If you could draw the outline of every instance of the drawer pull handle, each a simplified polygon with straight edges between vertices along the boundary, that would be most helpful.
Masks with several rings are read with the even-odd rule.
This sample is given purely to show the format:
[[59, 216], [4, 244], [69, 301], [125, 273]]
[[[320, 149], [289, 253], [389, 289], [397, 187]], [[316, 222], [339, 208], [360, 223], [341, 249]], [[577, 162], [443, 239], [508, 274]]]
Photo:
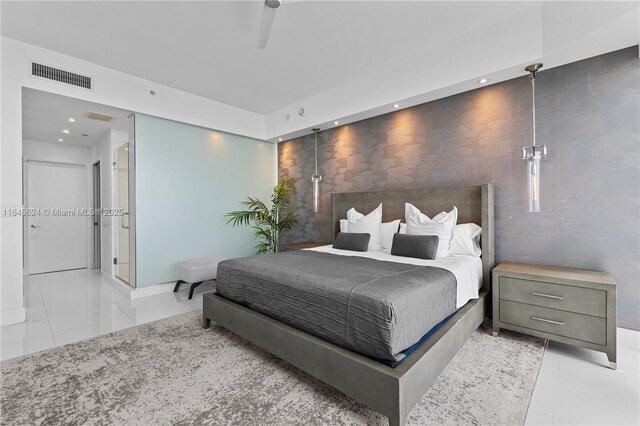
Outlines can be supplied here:
[[535, 317], [531, 317], [531, 319], [538, 321], [564, 326], [564, 323], [559, 321], [550, 320], [542, 318]]
[[560, 296], [551, 295], [540, 293], [535, 292], [531, 292], [531, 295], [542, 297], [551, 298], [551, 299], [564, 300], [564, 297]]

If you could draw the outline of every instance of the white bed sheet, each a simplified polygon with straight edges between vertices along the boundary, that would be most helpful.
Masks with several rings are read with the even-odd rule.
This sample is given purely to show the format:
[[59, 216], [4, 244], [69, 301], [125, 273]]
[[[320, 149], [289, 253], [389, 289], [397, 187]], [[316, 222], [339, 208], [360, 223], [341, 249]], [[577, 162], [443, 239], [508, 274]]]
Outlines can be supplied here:
[[479, 297], [479, 290], [482, 285], [482, 262], [480, 257], [461, 255], [454, 255], [434, 260], [429, 260], [391, 255], [390, 249], [386, 249], [363, 252], [357, 252], [345, 250], [335, 249], [330, 245], [307, 249], [309, 250], [332, 254], [347, 256], [356, 256], [391, 262], [437, 267], [445, 269], [451, 272], [455, 275], [457, 282], [457, 294], [456, 309], [464, 306], [468, 301]]

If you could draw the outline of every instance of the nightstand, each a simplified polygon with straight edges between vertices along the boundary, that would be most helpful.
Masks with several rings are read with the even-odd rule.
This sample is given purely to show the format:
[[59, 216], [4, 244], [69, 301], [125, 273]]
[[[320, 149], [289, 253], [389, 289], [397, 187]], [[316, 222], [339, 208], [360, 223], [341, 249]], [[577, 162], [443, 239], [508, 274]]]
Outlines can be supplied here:
[[492, 271], [493, 293], [493, 331], [494, 337], [503, 328], [560, 342], [592, 349], [606, 353], [612, 369], [616, 369], [616, 285], [610, 273], [510, 263], [502, 263]]
[[309, 241], [306, 242], [300, 242], [285, 244], [284, 247], [284, 251], [292, 251], [306, 249], [313, 248], [326, 245], [330, 243], [321, 243]]

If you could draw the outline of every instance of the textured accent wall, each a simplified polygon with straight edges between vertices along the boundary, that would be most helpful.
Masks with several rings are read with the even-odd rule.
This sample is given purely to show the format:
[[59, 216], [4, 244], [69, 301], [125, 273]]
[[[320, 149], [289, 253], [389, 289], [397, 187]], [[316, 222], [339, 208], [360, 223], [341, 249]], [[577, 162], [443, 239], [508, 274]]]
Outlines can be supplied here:
[[331, 210], [331, 193], [438, 186], [493, 183], [495, 187], [497, 261], [512, 261], [609, 271], [618, 283], [618, 325], [640, 330], [640, 119], [640, 63], [637, 46], [540, 72], [537, 76], [537, 140], [548, 146], [549, 154], [543, 161], [541, 191], [542, 213], [532, 214], [527, 211], [525, 162], [521, 158], [521, 148], [531, 143], [531, 93], [529, 77], [523, 77], [322, 132], [318, 136], [319, 170], [322, 176], [320, 214], [312, 213], [311, 185], [314, 163], [312, 135], [278, 144], [279, 178], [293, 178], [296, 193], [294, 207], [300, 221], [293, 230], [283, 235], [282, 242], [305, 241], [332, 241]]

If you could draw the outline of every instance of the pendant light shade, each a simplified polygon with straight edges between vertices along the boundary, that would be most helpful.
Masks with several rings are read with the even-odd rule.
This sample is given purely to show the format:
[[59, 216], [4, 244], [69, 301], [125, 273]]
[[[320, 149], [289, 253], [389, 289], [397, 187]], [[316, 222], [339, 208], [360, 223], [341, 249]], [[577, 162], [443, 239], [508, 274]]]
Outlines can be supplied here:
[[315, 173], [311, 177], [312, 182], [313, 202], [313, 212], [317, 214], [319, 211], [319, 184], [322, 179], [321, 175], [318, 172], [318, 161], [317, 140], [317, 136], [320, 129], [318, 128], [313, 128], [312, 130], [314, 133], [315, 155]]
[[527, 161], [527, 178], [528, 208], [529, 212], [540, 212], [540, 175], [541, 159], [545, 158], [547, 153], [546, 145], [536, 146], [536, 112], [535, 89], [535, 73], [544, 65], [541, 63], [537, 63], [524, 68], [531, 74], [532, 96], [532, 146], [523, 147], [523, 159]]

